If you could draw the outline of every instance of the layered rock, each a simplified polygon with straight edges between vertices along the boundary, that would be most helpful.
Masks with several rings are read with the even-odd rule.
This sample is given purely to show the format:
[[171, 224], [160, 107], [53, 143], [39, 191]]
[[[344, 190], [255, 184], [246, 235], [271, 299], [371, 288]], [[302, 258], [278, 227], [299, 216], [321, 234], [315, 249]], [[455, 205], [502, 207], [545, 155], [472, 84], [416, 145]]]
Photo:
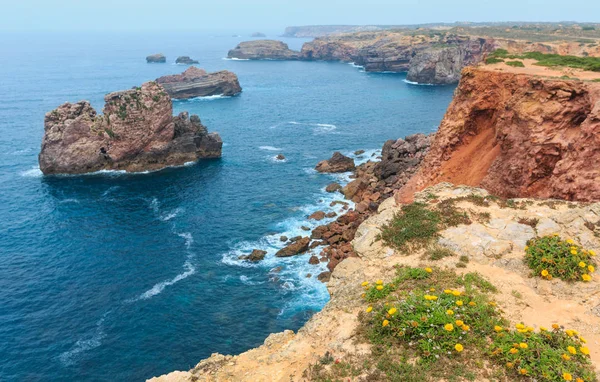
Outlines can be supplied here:
[[169, 166], [180, 165], [203, 158], [217, 158], [221, 156], [222, 141], [217, 133], [208, 133], [196, 115], [189, 117], [187, 113], [182, 113], [176, 117], [172, 116], [172, 101], [161, 85], [154, 82], [147, 82], [140, 87], [125, 91], [111, 93], [105, 96], [105, 104], [102, 115], [98, 115], [87, 100], [74, 103], [66, 103], [46, 114], [44, 122], [45, 131], [39, 156], [40, 169], [45, 174], [77, 174], [105, 170], [122, 170], [133, 172], [159, 169]]
[[176, 64], [190, 65], [199, 63], [198, 61], [193, 59], [188, 56], [179, 56], [176, 60]]
[[354, 160], [344, 155], [339, 152], [335, 152], [330, 159], [321, 161], [316, 165], [315, 169], [319, 172], [335, 173], [351, 171], [355, 168]]
[[459, 86], [419, 171], [398, 194], [398, 200], [409, 200], [414, 192], [443, 181], [482, 187], [497, 195], [505, 197], [532, 197], [587, 201], [600, 200], [600, 136], [600, 84], [559, 78], [539, 78], [528, 75], [487, 70], [482, 68], [465, 68]]
[[225, 70], [217, 72], [209, 73], [202, 69], [192, 66], [181, 74], [164, 76], [157, 79], [156, 82], [162, 85], [171, 98], [178, 99], [183, 99], [218, 95], [231, 96], [239, 94], [242, 90], [237, 77], [234, 73]]
[[258, 60], [295, 60], [300, 59], [300, 53], [296, 51], [289, 49], [288, 45], [280, 41], [272, 40], [256, 40], [250, 41], [242, 42], [233, 49], [228, 52], [228, 58]]
[[147, 56], [146, 59], [147, 63], [166, 63], [166, 58], [163, 54], [159, 53], [157, 54], [155, 54]]

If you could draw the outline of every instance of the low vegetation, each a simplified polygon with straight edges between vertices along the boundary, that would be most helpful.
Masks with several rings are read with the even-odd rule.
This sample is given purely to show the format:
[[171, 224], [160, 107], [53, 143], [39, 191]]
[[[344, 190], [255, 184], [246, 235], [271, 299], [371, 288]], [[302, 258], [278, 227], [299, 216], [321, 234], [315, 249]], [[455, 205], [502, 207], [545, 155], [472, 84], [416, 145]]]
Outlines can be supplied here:
[[[521, 54], [510, 54], [506, 49], [498, 49], [489, 55], [487, 59], [495, 60], [500, 59], [510, 59], [515, 60], [532, 59], [537, 61], [535, 65], [550, 67], [557, 67], [557, 66], [581, 69], [588, 71], [600, 72], [600, 58], [596, 57], [582, 57], [566, 55], [548, 54], [537, 52], [529, 52]], [[524, 64], [520, 61], [507, 61], [506, 64], [508, 65], [521, 67]]]
[[588, 282], [592, 280], [592, 275], [595, 271], [597, 265], [594, 259], [596, 253], [592, 250], [586, 250], [577, 244], [572, 240], [563, 240], [557, 235], [552, 235], [533, 239], [528, 242], [525, 251], [525, 262], [529, 267], [534, 275], [549, 280], [556, 277], [568, 282], [579, 281]]

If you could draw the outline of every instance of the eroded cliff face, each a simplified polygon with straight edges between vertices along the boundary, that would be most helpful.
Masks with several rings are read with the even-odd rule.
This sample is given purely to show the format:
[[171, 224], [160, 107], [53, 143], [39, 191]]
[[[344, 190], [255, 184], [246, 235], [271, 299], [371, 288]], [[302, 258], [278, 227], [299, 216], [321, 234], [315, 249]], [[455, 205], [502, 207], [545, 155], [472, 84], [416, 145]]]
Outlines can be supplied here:
[[44, 122], [45, 132], [39, 157], [40, 170], [45, 174], [75, 174], [106, 170], [123, 170], [134, 172], [158, 169], [169, 166], [179, 165], [202, 158], [220, 158], [222, 142], [218, 134], [208, 133], [197, 116], [189, 117], [186, 112], [174, 118], [172, 114], [172, 101], [161, 85], [154, 82], [149, 82], [130, 90], [111, 93], [105, 96], [105, 104], [102, 115], [98, 115], [87, 100], [73, 104], [66, 103], [46, 114]]
[[202, 97], [218, 95], [231, 96], [239, 94], [242, 90], [237, 76], [232, 72], [225, 70], [217, 72], [209, 73], [202, 69], [192, 66], [186, 70], [181, 74], [164, 76], [157, 79], [156, 82], [162, 85], [171, 98], [178, 99], [185, 99], [197, 97]]
[[443, 181], [483, 187], [492, 193], [504, 197], [533, 197], [585, 201], [600, 200], [600, 123], [600, 84], [555, 78], [539, 78], [521, 74], [501, 72], [469, 67], [463, 70], [462, 78], [433, 143], [418, 172], [396, 195], [398, 201], [410, 201], [414, 192]]

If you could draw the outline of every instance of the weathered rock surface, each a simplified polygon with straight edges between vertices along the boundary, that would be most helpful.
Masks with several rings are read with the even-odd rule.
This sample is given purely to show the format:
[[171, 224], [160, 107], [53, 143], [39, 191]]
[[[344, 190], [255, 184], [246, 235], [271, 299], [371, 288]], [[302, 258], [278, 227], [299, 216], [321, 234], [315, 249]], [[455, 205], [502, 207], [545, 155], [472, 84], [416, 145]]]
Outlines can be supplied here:
[[304, 252], [308, 251], [310, 242], [310, 237], [301, 237], [289, 245], [279, 250], [276, 254], [277, 257], [288, 257], [304, 253]]
[[384, 144], [381, 155], [382, 159], [375, 165], [374, 174], [381, 180], [385, 181], [388, 186], [397, 185], [401, 181], [403, 185], [417, 170], [419, 165], [426, 154], [432, 142], [434, 135], [426, 135], [419, 133], [404, 138], [400, 138], [396, 140], [389, 140]]
[[147, 63], [166, 63], [166, 57], [162, 54], [158, 53], [160, 54], [155, 54], [147, 56], [146, 59]]
[[122, 170], [133, 172], [159, 169], [169, 166], [180, 165], [203, 158], [217, 158], [221, 156], [222, 141], [217, 133], [208, 133], [196, 115], [189, 117], [186, 112], [174, 118], [171, 99], [162, 87], [155, 82], [148, 82], [137, 88], [111, 93], [105, 96], [105, 104], [102, 115], [98, 115], [88, 101], [81, 101], [75, 104], [67, 103], [46, 114], [44, 122], [45, 131], [39, 156], [40, 169], [45, 174], [75, 174], [106, 170]]
[[326, 192], [332, 193], [337, 191], [341, 191], [342, 187], [339, 183], [337, 183], [333, 182], [335, 183], [330, 183], [330, 184], [326, 186]]
[[242, 90], [237, 77], [234, 73], [226, 70], [212, 73], [208, 73], [204, 70], [193, 66], [185, 70], [182, 74], [163, 76], [156, 80], [173, 99], [184, 99], [219, 95], [232, 96], [239, 94]]
[[266, 59], [271, 60], [295, 60], [300, 59], [300, 52], [289, 49], [288, 45], [280, 41], [274, 40], [256, 40], [252, 41], [241, 42], [238, 46], [228, 52], [228, 58], [258, 60], [262, 60]]
[[200, 63], [198, 61], [193, 59], [188, 56], [179, 56], [176, 60], [176, 64], [180, 64], [189, 65], [196, 64]]
[[337, 173], [350, 171], [355, 169], [354, 160], [344, 155], [339, 152], [334, 152], [333, 156], [328, 160], [320, 161], [315, 168], [318, 172]]
[[482, 187], [497, 195], [505, 197], [532, 197], [587, 201], [600, 200], [600, 135], [600, 84], [556, 78], [538, 78], [522, 74], [489, 71], [482, 68], [465, 68], [459, 86], [419, 171], [398, 194], [398, 200], [409, 200], [414, 192], [443, 181]]
[[241, 261], [242, 260], [247, 260], [255, 262], [263, 260], [267, 253], [266, 251], [257, 249], [254, 249], [251, 253], [250, 255], [244, 255], [240, 256]]

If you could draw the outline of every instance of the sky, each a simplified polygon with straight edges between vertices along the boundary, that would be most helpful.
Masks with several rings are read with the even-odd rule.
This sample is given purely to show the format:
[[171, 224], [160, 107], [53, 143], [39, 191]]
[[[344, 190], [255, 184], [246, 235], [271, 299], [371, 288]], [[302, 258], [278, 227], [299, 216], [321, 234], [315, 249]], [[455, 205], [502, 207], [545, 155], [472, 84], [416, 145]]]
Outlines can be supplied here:
[[355, 25], [376, 24], [387, 25], [439, 22], [474, 21], [561, 21], [600, 22], [600, 1], [590, 0], [531, 0], [423, 0], [419, 1], [365, 0], [193, 0], [0, 0], [0, 30], [21, 31], [110, 31], [215, 30], [252, 30], [257, 31], [282, 30], [287, 26], [345, 24]]

